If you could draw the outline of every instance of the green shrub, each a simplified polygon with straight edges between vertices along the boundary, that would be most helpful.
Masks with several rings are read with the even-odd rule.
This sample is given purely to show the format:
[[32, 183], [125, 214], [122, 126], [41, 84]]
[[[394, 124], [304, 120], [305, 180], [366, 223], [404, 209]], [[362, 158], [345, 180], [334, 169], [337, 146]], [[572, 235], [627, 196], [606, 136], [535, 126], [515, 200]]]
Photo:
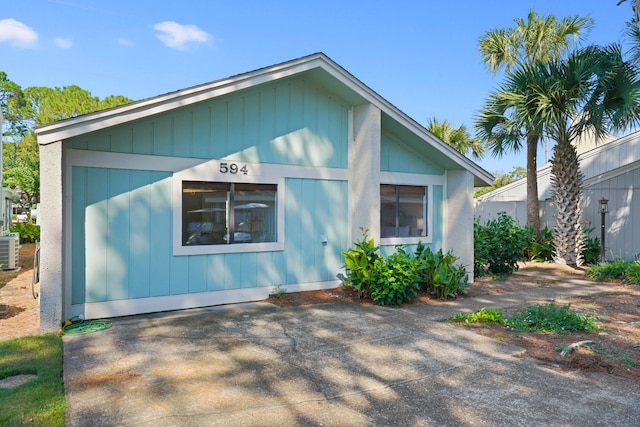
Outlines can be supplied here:
[[468, 275], [463, 266], [454, 264], [459, 259], [450, 252], [444, 255], [442, 249], [435, 253], [429, 248], [420, 243], [415, 250], [415, 256], [421, 266], [420, 270], [422, 276], [421, 287], [437, 297], [445, 300], [450, 297], [455, 297], [460, 294], [466, 294], [466, 287], [468, 283]]
[[598, 237], [591, 238], [590, 235], [594, 228], [589, 228], [584, 230], [584, 243], [585, 245], [582, 251], [582, 256], [585, 265], [593, 265], [597, 264], [600, 260], [601, 256], [601, 243]]
[[368, 239], [365, 231], [361, 240], [355, 242], [353, 247], [346, 251], [341, 252], [345, 259], [345, 263], [344, 267], [346, 272], [343, 282], [344, 286], [351, 286], [359, 293], [360, 297], [367, 297], [371, 296], [371, 288], [374, 277], [374, 267], [376, 260], [380, 257], [377, 253], [379, 248], [375, 246], [373, 238]]
[[441, 249], [435, 253], [420, 242], [414, 254], [408, 253], [403, 245], [396, 246], [395, 253], [387, 257], [379, 255], [373, 239], [369, 239], [365, 233], [362, 238], [354, 243], [353, 247], [345, 251], [341, 252], [345, 259], [345, 276], [339, 275], [344, 285], [353, 287], [359, 294], [361, 298], [370, 298], [375, 302], [382, 305], [398, 305], [414, 300], [417, 296], [417, 292], [422, 288], [439, 298], [447, 299], [465, 293], [469, 277], [463, 267], [454, 263], [459, 259], [451, 253], [443, 254]]
[[20, 243], [35, 243], [36, 241], [40, 241], [40, 225], [34, 225], [30, 218], [29, 220], [12, 224], [10, 228], [10, 232], [15, 232], [20, 234]]
[[507, 326], [518, 331], [530, 332], [534, 331], [553, 332], [563, 332], [589, 330], [596, 330], [597, 326], [594, 315], [584, 315], [570, 308], [570, 305], [565, 305], [561, 307], [556, 306], [554, 302], [544, 305], [538, 304], [534, 306], [528, 307], [523, 311], [507, 319]]
[[497, 218], [490, 220], [483, 226], [476, 221], [474, 225], [474, 268], [476, 276], [491, 275], [501, 276], [511, 274], [518, 269], [518, 262], [524, 260], [523, 249], [526, 245], [527, 237], [523, 227], [517, 226], [512, 218], [504, 212], [499, 212]]
[[420, 282], [419, 261], [407, 254], [402, 246], [398, 246], [395, 253], [387, 257], [378, 257], [374, 263], [373, 279], [371, 282], [371, 297], [373, 301], [381, 305], [399, 305], [414, 300], [417, 296]]
[[540, 232], [536, 232], [532, 226], [528, 225], [521, 228], [524, 236], [523, 259], [538, 262], [548, 262], [553, 261], [554, 252], [555, 252], [553, 232], [545, 226]]

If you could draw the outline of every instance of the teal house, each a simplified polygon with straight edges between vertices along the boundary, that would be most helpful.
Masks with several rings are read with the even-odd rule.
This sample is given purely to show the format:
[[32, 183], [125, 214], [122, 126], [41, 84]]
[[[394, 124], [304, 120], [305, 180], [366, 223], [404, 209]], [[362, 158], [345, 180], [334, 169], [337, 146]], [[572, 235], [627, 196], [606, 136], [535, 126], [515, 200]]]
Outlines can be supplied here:
[[340, 253], [361, 237], [364, 227], [386, 254], [394, 251], [397, 244], [425, 243], [436, 249], [452, 250], [470, 270], [473, 265], [473, 187], [492, 183], [492, 176], [437, 138], [321, 52], [272, 66], [103, 111], [41, 126], [36, 130], [41, 154], [41, 331], [56, 331], [64, 320], [79, 315], [89, 319], [261, 300], [279, 286], [289, 292], [337, 287], [343, 261]]

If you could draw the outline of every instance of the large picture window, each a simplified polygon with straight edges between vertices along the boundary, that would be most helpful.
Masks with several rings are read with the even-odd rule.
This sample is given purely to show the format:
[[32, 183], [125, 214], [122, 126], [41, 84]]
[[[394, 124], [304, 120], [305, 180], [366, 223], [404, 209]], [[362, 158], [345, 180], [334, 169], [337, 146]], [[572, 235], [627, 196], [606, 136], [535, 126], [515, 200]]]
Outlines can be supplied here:
[[428, 206], [428, 187], [424, 186], [396, 185], [382, 184], [380, 187], [380, 193], [381, 207], [380, 216], [381, 238], [400, 237], [420, 237], [427, 236], [429, 231], [427, 218]]
[[277, 242], [277, 184], [182, 181], [182, 246], [215, 245], [224, 245]]

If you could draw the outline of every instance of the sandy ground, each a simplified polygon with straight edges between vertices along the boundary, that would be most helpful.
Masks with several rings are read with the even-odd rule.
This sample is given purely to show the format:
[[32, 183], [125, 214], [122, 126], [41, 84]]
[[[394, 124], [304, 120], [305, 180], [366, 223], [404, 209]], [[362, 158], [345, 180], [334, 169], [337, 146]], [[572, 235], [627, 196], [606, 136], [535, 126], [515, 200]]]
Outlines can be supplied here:
[[0, 290], [0, 305], [4, 306], [5, 310], [0, 311], [0, 341], [10, 339], [39, 334], [39, 305], [38, 300], [33, 298], [32, 290], [33, 260], [35, 249], [35, 244], [22, 244], [19, 256], [20, 269], [18, 272], [6, 271], [0, 271], [0, 281], [5, 284]]

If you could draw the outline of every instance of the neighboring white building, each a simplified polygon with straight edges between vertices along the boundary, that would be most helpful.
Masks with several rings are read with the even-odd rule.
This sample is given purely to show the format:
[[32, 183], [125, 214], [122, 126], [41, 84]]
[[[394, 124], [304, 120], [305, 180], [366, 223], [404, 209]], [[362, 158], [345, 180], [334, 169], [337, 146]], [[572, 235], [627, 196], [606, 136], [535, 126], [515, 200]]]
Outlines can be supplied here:
[[[606, 259], [620, 258], [632, 259], [640, 254], [640, 131], [628, 135], [580, 153], [578, 157], [581, 170], [584, 175], [583, 220], [585, 227], [592, 228], [591, 237], [600, 237], [601, 229], [601, 215], [599, 209], [599, 199], [608, 199], [609, 212], [606, 216]], [[525, 178], [480, 196], [475, 201], [475, 216], [482, 222], [494, 217], [499, 211], [505, 211], [521, 225], [526, 224], [526, 178]], [[541, 212], [541, 224], [552, 229], [554, 225], [554, 207], [552, 203], [551, 165], [548, 163], [538, 168], [538, 188]]]

